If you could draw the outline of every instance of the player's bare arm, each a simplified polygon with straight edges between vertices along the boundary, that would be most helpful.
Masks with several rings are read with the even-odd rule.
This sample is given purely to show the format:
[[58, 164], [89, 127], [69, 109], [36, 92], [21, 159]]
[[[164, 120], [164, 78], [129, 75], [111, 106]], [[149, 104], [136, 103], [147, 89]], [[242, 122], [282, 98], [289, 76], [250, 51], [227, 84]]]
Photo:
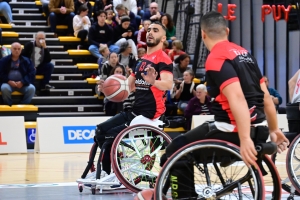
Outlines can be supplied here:
[[289, 141], [284, 135], [280, 129], [278, 128], [278, 124], [276, 110], [272, 99], [266, 86], [265, 82], [262, 82], [260, 85], [262, 90], [264, 93], [264, 111], [266, 115], [266, 117], [268, 124], [268, 128], [269, 126], [271, 140], [277, 144], [278, 148], [278, 152], [280, 153], [285, 150], [286, 150], [288, 145], [289, 145]]
[[250, 136], [250, 116], [248, 106], [239, 82], [234, 82], [224, 87], [223, 91], [222, 89], [222, 92], [226, 97], [228, 99], [229, 105], [235, 120], [236, 120], [240, 142], [240, 152], [243, 159], [248, 166], [250, 165], [254, 165], [257, 159], [256, 157], [257, 153], [255, 149], [254, 144]]
[[156, 87], [161, 90], [171, 90], [173, 85], [173, 74], [168, 72], [161, 72], [160, 75], [160, 80], [156, 80], [157, 75], [158, 75], [156, 71], [153, 67], [149, 67], [144, 70], [148, 73], [144, 74], [142, 74], [143, 79], [152, 85]]

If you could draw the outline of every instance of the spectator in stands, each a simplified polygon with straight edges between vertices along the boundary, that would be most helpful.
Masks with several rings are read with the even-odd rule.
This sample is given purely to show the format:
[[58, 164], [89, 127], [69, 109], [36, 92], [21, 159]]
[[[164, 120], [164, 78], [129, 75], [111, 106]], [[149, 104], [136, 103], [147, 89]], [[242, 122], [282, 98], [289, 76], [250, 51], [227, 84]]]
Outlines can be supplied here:
[[68, 26], [67, 35], [72, 35], [72, 37], [74, 32], [73, 27], [73, 17], [75, 16], [74, 11], [74, 1], [72, 0], [50, 0], [49, 5], [48, 5], [50, 13], [49, 18], [50, 23], [51, 31], [54, 32], [54, 36], [56, 37], [58, 36], [56, 32], [56, 25], [59, 24], [67, 25]]
[[[136, 16], [137, 14], [137, 4], [136, 0], [113, 0], [113, 6], [115, 6], [115, 7], [120, 4], [124, 5], [124, 6]], [[117, 12], [116, 10], [115, 12]]]
[[121, 17], [121, 24], [118, 25], [114, 30], [114, 34], [115, 38], [114, 41], [116, 45], [121, 46], [121, 44], [127, 41], [132, 48], [132, 53], [136, 58], [137, 56], [137, 50], [136, 46], [134, 42], [134, 31], [133, 27], [130, 26], [130, 18], [126, 15], [125, 15]]
[[35, 93], [35, 87], [30, 83], [33, 83], [35, 78], [35, 71], [33, 63], [27, 57], [21, 56], [21, 52], [22, 48], [20, 43], [15, 42], [11, 46], [11, 53], [12, 54], [0, 59], [0, 81], [2, 96], [4, 104], [11, 106], [13, 102], [12, 103], [11, 93], [15, 91], [21, 92], [24, 96], [22, 100], [21, 99], [21, 104], [29, 104], [31, 101]]
[[173, 84], [173, 88], [172, 89], [167, 91], [166, 96], [166, 103], [165, 101], [166, 108], [165, 115], [168, 116], [176, 116], [177, 114], [178, 105], [176, 104], [179, 102], [175, 102], [176, 88], [175, 84]]
[[108, 25], [113, 29], [117, 26], [116, 22], [113, 20], [114, 16], [114, 14], [113, 10], [108, 10], [106, 11], [107, 15], [107, 19], [105, 21], [107, 25]]
[[149, 1], [147, 0], [137, 0], [138, 15], [142, 17], [143, 19], [144, 11], [149, 8]]
[[102, 65], [108, 60], [108, 57], [110, 53], [109, 48], [108, 49], [107, 45], [100, 44], [99, 51], [102, 57], [100, 57], [100, 59], [98, 61], [98, 75], [101, 75], [102, 70], [100, 69], [102, 69]]
[[151, 23], [151, 21], [149, 20], [145, 20], [143, 23], [143, 27], [138, 31], [137, 42], [138, 43], [137, 46], [138, 49], [142, 47], [146, 49], [147, 48], [146, 41], [146, 35], [148, 28]]
[[91, 23], [89, 18], [87, 15], [89, 10], [87, 6], [84, 4], [78, 8], [78, 13], [73, 19], [73, 25], [74, 33], [75, 37], [80, 38], [80, 45], [77, 46], [77, 49], [80, 49], [84, 47], [85, 41], [87, 38], [89, 29], [91, 25]]
[[194, 97], [196, 93], [195, 89], [195, 85], [193, 81], [194, 77], [194, 72], [191, 70], [189, 69], [185, 71], [183, 77], [183, 81], [180, 85], [179, 89], [176, 91], [175, 98], [180, 101], [178, 103], [178, 108], [182, 111], [184, 112], [188, 104], [189, 100], [193, 98]]
[[146, 49], [144, 48], [139, 48], [138, 51], [138, 58], [137, 62], [140, 62], [142, 58], [146, 53]]
[[112, 0], [96, 0], [94, 6], [94, 11], [93, 9], [94, 15], [93, 14], [94, 22], [98, 21], [97, 20], [97, 12], [101, 11], [99, 10], [103, 10], [105, 11], [110, 9], [111, 11], [113, 8], [113, 4]]
[[300, 71], [299, 69], [289, 81], [288, 83], [289, 89], [289, 94], [290, 100], [292, 104], [295, 103], [300, 102]]
[[105, 62], [102, 66], [102, 73], [101, 73], [103, 78], [105, 79], [106, 78], [111, 74], [111, 70], [115, 67], [118, 66], [122, 67], [124, 72], [125, 72], [125, 67], [121, 64], [118, 62], [118, 56], [117, 54], [113, 52], [114, 53], [110, 53], [108, 58], [109, 60]]
[[135, 70], [136, 65], [136, 61], [135, 57], [132, 53], [132, 46], [128, 43], [130, 42], [124, 41], [126, 42], [121, 43], [120, 50], [120, 54], [118, 56], [119, 63], [121, 63], [124, 67], [125, 65], [126, 72], [128, 76]]
[[10, 6], [7, 1], [3, 0], [1, 1], [0, 2], [0, 14], [2, 14], [5, 18], [9, 25], [10, 24], [11, 26], [15, 26], [16, 25], [11, 22], [13, 22], [12, 11]]
[[123, 67], [118, 65], [114, 67], [111, 71], [110, 76], [114, 74], [119, 74], [125, 76], [126, 74]]
[[40, 0], [42, 4], [42, 9], [43, 13], [45, 13], [48, 24], [49, 26], [49, 17], [48, 19], [49, 15], [49, 9], [48, 4], [49, 6], [49, 0]]
[[205, 85], [203, 84], [199, 84], [196, 88], [196, 96], [194, 97], [189, 101], [187, 106], [184, 112], [184, 115], [186, 119], [186, 129], [189, 130], [190, 130], [191, 126], [191, 122], [193, 114], [194, 115], [209, 115], [212, 113], [211, 110], [212, 102], [211, 98], [207, 95], [207, 89]]
[[163, 46], [163, 50], [168, 56], [170, 49], [167, 48], [169, 48], [169, 44], [167, 40], [165, 41], [164, 41]]
[[150, 10], [146, 10], [143, 16], [143, 21], [146, 20], [151, 20], [152, 22], [155, 21], [159, 21], [161, 17], [164, 14], [158, 10], [158, 4], [156, 2], [152, 2], [150, 5]]
[[36, 33], [35, 37], [35, 41], [31, 41], [26, 43], [22, 52], [22, 56], [24, 56], [30, 59], [33, 64], [34, 67], [37, 75], [42, 75], [45, 77], [44, 78], [41, 82], [41, 90], [47, 90], [55, 88], [49, 84], [50, 79], [54, 69], [54, 65], [51, 62], [51, 56], [46, 44], [46, 36], [44, 32], [41, 31]]
[[174, 40], [172, 43], [172, 48], [169, 52], [169, 54], [168, 54], [172, 61], [174, 61], [179, 55], [184, 54], [185, 54], [185, 52], [181, 50], [183, 49], [183, 45], [181, 41], [179, 40]]
[[125, 15], [128, 15], [130, 20], [130, 26], [134, 28], [134, 31], [138, 30], [138, 26], [139, 24], [137, 25], [135, 17], [135, 14], [127, 9], [123, 4], [120, 4], [116, 6], [115, 9], [117, 13], [117, 17], [116, 15], [115, 19], [118, 24], [121, 24], [121, 20], [120, 18]]
[[279, 106], [282, 102], [282, 98], [276, 89], [272, 88], [269, 87], [269, 82], [267, 77], [265, 75], [264, 77], [265, 83], [267, 87], [273, 102], [276, 108], [276, 110], [277, 110]]
[[176, 36], [175, 38], [176, 32], [176, 26], [175, 28], [173, 20], [171, 16], [172, 15], [165, 13], [167, 14], [162, 15], [161, 18], [161, 22], [166, 28], [166, 34], [167, 40], [169, 43], [169, 47], [171, 47], [173, 41], [176, 40]]
[[102, 57], [100, 53], [99, 52], [99, 48], [101, 44], [106, 44], [111, 52], [115, 52], [117, 53], [119, 52], [119, 48], [118, 46], [113, 44], [114, 40], [114, 33], [113, 31], [105, 22], [107, 16], [105, 11], [99, 11], [97, 14], [97, 23], [94, 23], [89, 30], [88, 40], [90, 45], [89, 48], [90, 53], [98, 59]]
[[181, 84], [183, 80], [183, 74], [187, 69], [190, 62], [190, 56], [186, 54], [182, 54], [176, 58], [174, 62], [175, 64], [173, 68], [173, 73], [174, 83], [177, 85]]
[[80, 14], [79, 10], [80, 6], [81, 6], [85, 5], [87, 8], [87, 15], [84, 16], [88, 16], [89, 19], [93, 19], [92, 16], [92, 7], [89, 1], [90, 0], [74, 0], [75, 13], [78, 14]]

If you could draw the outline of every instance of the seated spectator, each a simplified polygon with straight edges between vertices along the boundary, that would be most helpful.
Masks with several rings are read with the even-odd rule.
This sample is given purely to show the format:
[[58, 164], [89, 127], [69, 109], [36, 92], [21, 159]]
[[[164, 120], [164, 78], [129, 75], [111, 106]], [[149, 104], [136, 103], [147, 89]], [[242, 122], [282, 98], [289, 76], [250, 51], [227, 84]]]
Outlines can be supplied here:
[[135, 29], [134, 30], [133, 33], [137, 30], [139, 25], [137, 25], [135, 17], [135, 14], [127, 9], [123, 4], [120, 4], [116, 6], [115, 9], [117, 13], [117, 17], [116, 15], [115, 19], [118, 24], [121, 24], [121, 17], [125, 15], [129, 16], [130, 22], [130, 26]]
[[194, 97], [196, 93], [195, 89], [195, 85], [193, 81], [194, 77], [194, 72], [191, 70], [186, 70], [184, 73], [183, 77], [183, 81], [180, 85], [179, 89], [176, 91], [175, 98], [180, 101], [178, 103], [178, 108], [182, 111], [184, 112], [188, 104], [189, 100], [193, 98]]
[[[122, 111], [123, 102], [114, 102], [110, 101], [106, 98], [104, 98], [104, 110], [106, 115], [109, 116], [113, 116]], [[114, 74], [120, 74], [124, 76], [125, 76], [125, 72], [123, 67], [116, 65], [111, 71], [110, 76]]]
[[120, 47], [120, 52], [118, 56], [119, 63], [121, 63], [124, 67], [125, 65], [126, 72], [128, 76], [135, 70], [136, 65], [136, 61], [135, 57], [132, 53], [132, 48], [130, 44], [126, 41], [122, 43]]
[[173, 73], [174, 83], [177, 85], [181, 84], [183, 80], [183, 74], [187, 69], [190, 62], [190, 56], [186, 54], [181, 54], [180, 56], [176, 58], [174, 62], [175, 64], [173, 68]]
[[113, 10], [108, 10], [106, 11], [107, 15], [107, 20], [106, 18], [105, 23], [111, 27], [113, 29], [117, 26], [116, 22], [113, 20], [114, 14]]
[[179, 40], [174, 40], [172, 43], [172, 48], [169, 52], [169, 54], [168, 54], [172, 61], [174, 61], [179, 55], [184, 54], [185, 54], [185, 52], [181, 50], [183, 49], [183, 45], [181, 41]]
[[292, 104], [300, 102], [300, 71], [299, 69], [289, 81], [288, 83], [289, 89], [289, 94], [290, 100]]
[[149, 20], [145, 20], [143, 23], [143, 27], [138, 31], [137, 42], [138, 43], [137, 46], [138, 49], [142, 47], [146, 49], [147, 49], [146, 40], [146, 35], [148, 28], [151, 23], [151, 21]]
[[147, 0], [137, 0], [138, 15], [142, 17], [140, 18], [143, 18], [144, 13], [146, 9], [149, 9], [149, 1]]
[[56, 26], [59, 24], [67, 25], [68, 27], [67, 31], [67, 35], [73, 35], [74, 32], [73, 27], [73, 17], [75, 16], [74, 11], [74, 1], [72, 0], [50, 0], [49, 5], [48, 5], [50, 13], [49, 18], [51, 31], [54, 32], [54, 36], [56, 37], [58, 36], [56, 32]]
[[94, 19], [92, 17], [92, 7], [89, 1], [90, 0], [74, 0], [74, 6], [75, 12], [76, 14], [80, 14], [79, 10], [80, 6], [81, 6], [85, 5], [87, 8], [87, 15], [84, 16], [86, 16], [90, 19]]
[[171, 16], [172, 15], [165, 13], [167, 14], [165, 14], [161, 16], [161, 20], [160, 20], [162, 24], [166, 27], [166, 34], [167, 40], [169, 43], [169, 47], [171, 47], [173, 41], [176, 40], [176, 36], [175, 38], [176, 32], [176, 26], [175, 28], [173, 20]]
[[20, 43], [15, 42], [11, 46], [11, 55], [9, 55], [0, 59], [0, 81], [2, 97], [5, 104], [11, 106], [13, 102], [12, 103], [11, 93], [15, 91], [21, 92], [24, 96], [22, 100], [21, 99], [21, 104], [29, 104], [31, 101], [35, 93], [35, 88], [33, 84], [35, 77], [35, 71], [33, 63], [29, 59], [25, 57], [20, 55], [22, 49]]
[[116, 45], [121, 46], [121, 44], [127, 41], [132, 48], [132, 53], [136, 58], [137, 56], [137, 50], [136, 46], [134, 42], [134, 31], [133, 27], [130, 26], [130, 18], [126, 15], [125, 15], [121, 17], [121, 24], [118, 25], [114, 30], [114, 34], [115, 38], [114, 41]]
[[265, 75], [264, 77], [265, 83], [271, 96], [273, 102], [276, 108], [277, 111], [279, 106], [282, 102], [282, 98], [276, 89], [272, 88], [269, 87], [269, 82], [267, 77]]
[[73, 18], [73, 22], [74, 36], [78, 38], [80, 38], [80, 45], [77, 46], [77, 49], [80, 49], [84, 47], [85, 41], [87, 38], [89, 29], [91, 25], [91, 23], [89, 17], [87, 16], [88, 12], [88, 8], [86, 5], [82, 5], [78, 10], [78, 14]]
[[195, 115], [208, 115], [212, 114], [211, 110], [212, 102], [211, 98], [208, 96], [207, 95], [207, 89], [205, 85], [203, 84], [199, 84], [196, 88], [196, 97], [194, 97], [189, 101], [187, 106], [184, 112], [184, 115], [186, 119], [186, 129], [189, 130], [191, 129], [191, 124], [192, 116]]
[[173, 84], [173, 88], [172, 89], [167, 91], [166, 98], [166, 103], [165, 101], [166, 108], [165, 115], [168, 116], [176, 116], [177, 114], [177, 108], [178, 110], [177, 101], [175, 104], [175, 100], [176, 88], [175, 84]]
[[121, 64], [118, 62], [118, 56], [115, 52], [109, 54], [108, 61], [105, 62], [102, 66], [102, 78], [105, 79], [110, 75], [113, 68], [118, 66], [122, 67], [124, 72], [125, 72], [125, 67]]
[[47, 21], [48, 21], [48, 26], [49, 24], [49, 17], [48, 19], [49, 15], [49, 9], [48, 4], [49, 6], [49, 0], [41, 0], [42, 5], [42, 9], [43, 13], [45, 13]]
[[169, 48], [169, 44], [167, 40], [165, 40], [163, 44], [163, 49], [162, 49], [168, 56], [170, 49], [167, 48]]
[[31, 60], [36, 71], [36, 75], [42, 75], [45, 77], [44, 78], [41, 82], [41, 90], [45, 90], [54, 89], [54, 87], [49, 84], [50, 79], [54, 69], [54, 65], [51, 62], [51, 56], [46, 44], [46, 36], [44, 32], [41, 31], [36, 33], [35, 37], [35, 41], [31, 41], [26, 43], [22, 52], [22, 56], [24, 56]]
[[[138, 27], [141, 23], [141, 17], [137, 14], [138, 12], [137, 5], [137, 1], [135, 0], [113, 0], [113, 6], [115, 6], [115, 7], [120, 4], [125, 6], [128, 10], [134, 14], [135, 18], [134, 17], [135, 21], [136, 27], [132, 26], [136, 29], [134, 30], [138, 30]], [[119, 17], [121, 16], [123, 15], [119, 15]]]
[[100, 58], [102, 57], [100, 53], [99, 52], [99, 48], [101, 44], [106, 44], [111, 52], [115, 52], [117, 53], [119, 52], [119, 48], [118, 46], [113, 44], [114, 40], [114, 33], [112, 29], [105, 23], [106, 17], [107, 16], [105, 11], [99, 11], [97, 14], [97, 22], [93, 24], [89, 30], [88, 39], [89, 45], [90, 43], [89, 50], [92, 55], [99, 59]]
[[100, 53], [102, 57], [98, 60], [98, 75], [102, 75], [101, 74], [102, 65], [108, 60], [108, 57], [110, 53], [109, 48], [106, 46], [108, 45], [100, 44], [99, 53]]
[[143, 17], [143, 21], [146, 20], [151, 20], [152, 22], [157, 21], [159, 21], [161, 17], [164, 14], [158, 10], [158, 4], [156, 2], [152, 2], [150, 5], [150, 10], [146, 10], [144, 13]]
[[146, 53], [146, 49], [144, 48], [139, 48], [138, 51], [138, 58], [137, 62], [139, 62], [143, 59], [142, 58]]
[[112, 10], [113, 8], [113, 4], [112, 0], [96, 0], [94, 5], [93, 10], [94, 16], [93, 14], [94, 22], [98, 21], [97, 20], [97, 15], [95, 14], [101, 10], [105, 11], [108, 10]]

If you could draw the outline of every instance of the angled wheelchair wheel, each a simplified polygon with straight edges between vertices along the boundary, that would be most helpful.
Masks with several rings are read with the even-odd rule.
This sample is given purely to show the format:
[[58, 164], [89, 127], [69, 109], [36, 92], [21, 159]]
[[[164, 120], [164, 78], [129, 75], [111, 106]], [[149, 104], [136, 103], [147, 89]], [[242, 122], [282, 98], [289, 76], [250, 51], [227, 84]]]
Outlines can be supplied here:
[[138, 192], [146, 188], [154, 188], [157, 176], [160, 170], [160, 158], [163, 153], [165, 146], [171, 142], [171, 138], [164, 132], [157, 128], [149, 125], [144, 125], [139, 125], [131, 126], [122, 131], [115, 139], [112, 148], [111, 153], [111, 157], [112, 167], [116, 175], [122, 184], [128, 189], [134, 192]]
[[[263, 178], [260, 170], [258, 166], [251, 167], [247, 167], [241, 158], [238, 147], [228, 142], [217, 140], [203, 140], [189, 144], [175, 152], [167, 161], [162, 168], [157, 180], [155, 190], [155, 200], [170, 199], [251, 199], [260, 200], [265, 199], [265, 195]], [[192, 180], [184, 180], [184, 175], [181, 180], [174, 176], [174, 170], [179, 167], [184, 167], [184, 165], [189, 166], [191, 170], [183, 172], [186, 176], [190, 175], [187, 173], [193, 173], [194, 180], [194, 184], [190, 184]], [[179, 194], [179, 188], [184, 188], [190, 192], [188, 193], [182, 190]]]
[[293, 141], [290, 145], [290, 146], [287, 153], [286, 160], [286, 165], [288, 176], [291, 182], [295, 188], [298, 193], [295, 194], [299, 194], [300, 192], [300, 135], [298, 135]]

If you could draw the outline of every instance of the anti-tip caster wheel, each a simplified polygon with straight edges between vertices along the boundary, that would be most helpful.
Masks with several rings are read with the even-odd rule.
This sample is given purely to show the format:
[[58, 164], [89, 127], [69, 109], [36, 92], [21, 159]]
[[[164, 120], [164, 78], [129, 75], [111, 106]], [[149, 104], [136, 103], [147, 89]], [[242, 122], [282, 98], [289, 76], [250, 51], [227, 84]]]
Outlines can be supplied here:
[[290, 196], [286, 199], [289, 200], [294, 200], [294, 197]]
[[94, 188], [90, 189], [92, 190], [92, 194], [95, 195], [96, 191], [96, 189]]
[[81, 185], [80, 185], [78, 186], [79, 190], [80, 194], [83, 190], [83, 186]]

